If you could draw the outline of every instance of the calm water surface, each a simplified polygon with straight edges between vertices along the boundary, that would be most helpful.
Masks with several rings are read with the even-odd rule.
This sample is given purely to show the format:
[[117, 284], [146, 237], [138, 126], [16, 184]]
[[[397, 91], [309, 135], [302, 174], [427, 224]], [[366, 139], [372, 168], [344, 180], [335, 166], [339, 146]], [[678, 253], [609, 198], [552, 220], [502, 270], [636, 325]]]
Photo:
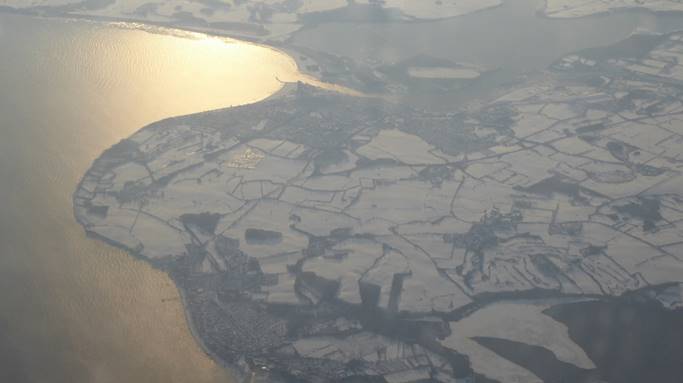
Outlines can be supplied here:
[[296, 66], [289, 57], [269, 49], [237, 42], [227, 43], [201, 36], [191, 39], [82, 22], [72, 22], [0, 15], [0, 208], [0, 382], [230, 382], [224, 371], [205, 356], [188, 331], [177, 291], [166, 275], [114, 248], [87, 238], [72, 217], [71, 192], [92, 161], [105, 149], [147, 124], [166, 117], [258, 101], [281, 88], [280, 80], [296, 76]]

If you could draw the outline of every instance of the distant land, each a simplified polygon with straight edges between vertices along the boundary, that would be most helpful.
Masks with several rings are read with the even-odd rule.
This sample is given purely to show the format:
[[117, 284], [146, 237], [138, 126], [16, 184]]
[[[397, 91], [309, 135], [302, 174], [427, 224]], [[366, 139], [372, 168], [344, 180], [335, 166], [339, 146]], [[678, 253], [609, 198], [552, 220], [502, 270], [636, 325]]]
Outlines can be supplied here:
[[398, 21], [423, 20], [433, 20], [461, 16], [500, 5], [502, 0], [460, 0], [424, 1], [402, 0], [313, 0], [287, 1], [272, 0], [264, 1], [250, 0], [222, 2], [218, 1], [202, 1], [172, 0], [161, 2], [142, 0], [114, 0], [110, 1], [88, 0], [39, 0], [35, 1], [19, 0], [0, 0], [0, 8], [40, 15], [50, 15], [99, 17], [110, 20], [135, 21], [150, 23], [159, 23], [176, 27], [191, 27], [208, 29], [230, 34], [230, 36], [256, 39], [260, 41], [283, 41], [306, 23], [315, 22], [318, 17], [334, 16], [337, 21], [369, 21], [387, 19]]
[[[306, 24], [332, 18], [336, 21], [427, 21], [462, 16], [502, 5], [502, 0], [433, 0], [425, 1], [403, 0], [308, 0], [290, 1], [272, 0], [210, 1], [171, 0], [160, 2], [145, 0], [0, 0], [0, 9], [37, 15], [85, 17], [124, 21], [134, 21], [178, 27], [193, 27], [261, 41], [283, 41]], [[676, 0], [549, 0], [540, 2], [539, 13], [552, 18], [575, 18], [616, 11], [639, 9], [657, 12], [683, 11], [683, 3]]]
[[629, 10], [647, 10], [655, 12], [683, 12], [683, 3], [675, 0], [570, 0], [545, 0], [546, 4], [543, 13], [547, 16], [555, 18], [568, 18], [581, 17], [611, 12]]

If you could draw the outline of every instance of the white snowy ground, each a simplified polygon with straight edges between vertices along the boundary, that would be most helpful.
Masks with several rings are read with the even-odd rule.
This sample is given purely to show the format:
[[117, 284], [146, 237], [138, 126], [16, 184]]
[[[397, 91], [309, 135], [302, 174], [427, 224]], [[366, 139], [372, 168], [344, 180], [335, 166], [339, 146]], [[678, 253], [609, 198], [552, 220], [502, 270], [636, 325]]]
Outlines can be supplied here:
[[544, 15], [555, 18], [574, 18], [620, 10], [635, 9], [643, 9], [657, 12], [676, 11], [683, 11], [683, 2], [676, 0], [578, 0], [547, 0]]

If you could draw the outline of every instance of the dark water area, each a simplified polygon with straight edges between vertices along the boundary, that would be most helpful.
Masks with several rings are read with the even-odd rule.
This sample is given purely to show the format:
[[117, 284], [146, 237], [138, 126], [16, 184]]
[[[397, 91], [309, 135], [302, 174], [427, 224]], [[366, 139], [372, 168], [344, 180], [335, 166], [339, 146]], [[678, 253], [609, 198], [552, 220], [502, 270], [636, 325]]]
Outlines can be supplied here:
[[577, 367], [572, 364], [558, 360], [552, 352], [542, 347], [529, 345], [518, 342], [497, 338], [476, 337], [474, 340], [485, 347], [493, 351], [516, 364], [525, 368], [532, 372], [546, 383], [590, 383], [599, 382], [596, 371], [583, 369]]
[[627, 298], [620, 298], [615, 300], [582, 302], [556, 306], [544, 312], [568, 327], [571, 339], [582, 347], [595, 364], [600, 377], [606, 382], [631, 383], [656, 382], [661, 383], [680, 383], [683, 378], [683, 310], [667, 310], [657, 303]]

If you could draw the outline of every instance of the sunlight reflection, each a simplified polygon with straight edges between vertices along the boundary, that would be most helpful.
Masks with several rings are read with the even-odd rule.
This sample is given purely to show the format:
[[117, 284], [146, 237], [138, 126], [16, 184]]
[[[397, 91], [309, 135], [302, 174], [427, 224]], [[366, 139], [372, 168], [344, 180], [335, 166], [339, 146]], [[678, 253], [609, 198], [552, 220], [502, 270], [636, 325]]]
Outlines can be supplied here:
[[[295, 60], [284, 52], [272, 48], [223, 37], [213, 36], [201, 33], [132, 23], [114, 23], [118, 28], [142, 30], [152, 35], [128, 42], [161, 57], [162, 67], [149, 66], [143, 69], [149, 74], [139, 86], [144, 92], [144, 96], [138, 101], [154, 109], [159, 105], [170, 103], [176, 115], [184, 114], [256, 102], [264, 98], [263, 94], [273, 94], [283, 87], [285, 83], [301, 81], [310, 85], [329, 90], [357, 96], [363, 96], [358, 92], [342, 86], [326, 83], [300, 72]], [[249, 76], [244, 76], [245, 70], [249, 72]]]

